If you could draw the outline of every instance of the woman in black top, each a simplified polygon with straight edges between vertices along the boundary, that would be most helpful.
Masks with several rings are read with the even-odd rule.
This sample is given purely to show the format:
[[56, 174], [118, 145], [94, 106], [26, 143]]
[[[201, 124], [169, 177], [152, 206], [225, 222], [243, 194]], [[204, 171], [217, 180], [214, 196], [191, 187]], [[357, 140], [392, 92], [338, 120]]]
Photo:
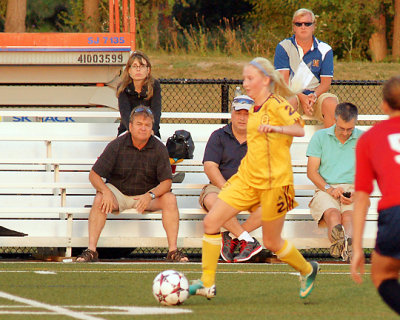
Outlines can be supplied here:
[[117, 92], [121, 122], [118, 131], [118, 135], [119, 135], [126, 131], [129, 126], [129, 119], [131, 111], [136, 107], [140, 105], [144, 105], [149, 107], [153, 113], [154, 117], [153, 133], [160, 138], [160, 134], [161, 100], [161, 89], [159, 81], [153, 78], [151, 74], [151, 64], [149, 58], [142, 52], [138, 51], [134, 51], [131, 55], [121, 76], [122, 80], [118, 87]]

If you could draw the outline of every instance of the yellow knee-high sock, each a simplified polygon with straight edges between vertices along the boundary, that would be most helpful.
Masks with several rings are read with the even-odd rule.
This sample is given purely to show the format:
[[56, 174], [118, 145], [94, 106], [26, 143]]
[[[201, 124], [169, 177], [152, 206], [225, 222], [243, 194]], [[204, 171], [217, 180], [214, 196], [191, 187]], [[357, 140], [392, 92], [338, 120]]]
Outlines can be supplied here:
[[282, 261], [285, 262], [301, 273], [303, 275], [307, 275], [311, 273], [312, 269], [312, 267], [310, 263], [306, 261], [304, 257], [302, 255], [289, 240], [285, 240], [284, 244], [282, 248], [276, 252], [277, 257]]
[[215, 284], [215, 277], [221, 245], [221, 233], [217, 234], [212, 234], [214, 235], [206, 234], [203, 235], [202, 246], [202, 267], [203, 271], [201, 279], [205, 287], [210, 287]]

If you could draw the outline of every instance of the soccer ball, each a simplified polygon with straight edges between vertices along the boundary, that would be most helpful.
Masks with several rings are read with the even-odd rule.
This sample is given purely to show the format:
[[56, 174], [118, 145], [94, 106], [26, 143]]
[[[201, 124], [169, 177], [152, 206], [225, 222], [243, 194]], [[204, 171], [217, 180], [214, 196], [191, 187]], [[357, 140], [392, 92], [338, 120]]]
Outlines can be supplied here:
[[167, 270], [158, 274], [154, 279], [152, 288], [154, 297], [157, 301], [163, 305], [178, 305], [183, 303], [189, 296], [189, 285], [188, 281], [185, 276], [181, 273], [177, 271], [173, 270]]

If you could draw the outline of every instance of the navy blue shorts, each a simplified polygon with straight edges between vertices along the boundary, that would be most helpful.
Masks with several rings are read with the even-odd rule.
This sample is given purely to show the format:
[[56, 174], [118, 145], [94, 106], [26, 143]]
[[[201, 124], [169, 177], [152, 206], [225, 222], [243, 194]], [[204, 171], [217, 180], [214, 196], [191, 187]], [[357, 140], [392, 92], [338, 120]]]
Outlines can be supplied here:
[[379, 212], [378, 221], [378, 230], [376, 242], [375, 249], [378, 253], [384, 256], [394, 257], [392, 258], [400, 259], [400, 206], [395, 206], [390, 208], [383, 210]]

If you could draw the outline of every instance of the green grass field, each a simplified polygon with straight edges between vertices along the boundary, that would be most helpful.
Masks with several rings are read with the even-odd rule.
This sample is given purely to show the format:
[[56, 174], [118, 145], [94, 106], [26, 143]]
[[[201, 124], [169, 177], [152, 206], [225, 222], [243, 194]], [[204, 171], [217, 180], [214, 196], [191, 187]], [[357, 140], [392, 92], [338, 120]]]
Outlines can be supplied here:
[[[191, 297], [183, 305], [176, 307], [161, 307], [152, 296], [152, 280], [162, 270], [173, 269], [183, 272], [189, 280], [200, 277], [201, 265], [197, 263], [179, 264], [149, 263], [106, 263], [84, 264], [60, 263], [0, 263], [0, 319], [130, 319], [134, 318], [145, 319], [318, 319], [397, 319], [396, 315], [383, 303], [373, 287], [368, 275], [362, 285], [357, 285], [352, 282], [349, 275], [349, 266], [344, 264], [322, 264], [315, 289], [307, 299], [301, 300], [298, 296], [299, 284], [298, 277], [289, 266], [279, 264], [219, 264], [217, 280], [217, 297], [209, 301], [202, 297]], [[367, 273], [371, 269], [367, 266]]]

